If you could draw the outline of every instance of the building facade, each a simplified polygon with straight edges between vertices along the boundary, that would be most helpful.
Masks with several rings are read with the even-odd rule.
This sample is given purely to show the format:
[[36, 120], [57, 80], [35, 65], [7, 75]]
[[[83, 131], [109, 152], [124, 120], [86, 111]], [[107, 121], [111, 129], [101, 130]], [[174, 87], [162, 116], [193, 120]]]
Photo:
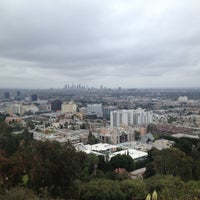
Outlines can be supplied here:
[[111, 111], [113, 111], [118, 110], [117, 106], [104, 106], [103, 109], [103, 118], [108, 119], [106, 120], [110, 120], [110, 115]]
[[152, 112], [150, 111], [146, 111], [140, 108], [139, 108], [135, 110], [122, 110], [112, 111], [110, 115], [110, 123], [111, 127], [121, 127], [125, 126], [142, 125], [146, 125], [152, 123]]
[[6, 109], [6, 112], [10, 114], [11, 115], [15, 114], [22, 115], [29, 111], [32, 111], [30, 112], [35, 113], [39, 111], [39, 108], [36, 106], [32, 104], [30, 105], [14, 104], [9, 105]]
[[77, 111], [77, 105], [72, 101], [68, 103], [67, 102], [63, 102], [61, 106], [61, 111], [64, 113], [76, 113]]
[[88, 116], [92, 115], [90, 116], [94, 115], [100, 118], [104, 117], [103, 116], [103, 113], [102, 104], [87, 104], [87, 108], [86, 113]]
[[55, 112], [59, 110], [61, 110], [62, 101], [61, 103], [61, 101], [57, 99], [57, 100], [52, 101], [51, 104], [51, 110]]
[[121, 143], [133, 141], [135, 140], [135, 136], [134, 129], [129, 127], [125, 128], [119, 127], [117, 128], [106, 128], [102, 129], [100, 133], [99, 134], [99, 138], [100, 142], [105, 143], [115, 144], [119, 144]]
[[36, 94], [32, 94], [31, 97], [32, 102], [33, 101], [37, 101], [38, 97], [38, 95]]

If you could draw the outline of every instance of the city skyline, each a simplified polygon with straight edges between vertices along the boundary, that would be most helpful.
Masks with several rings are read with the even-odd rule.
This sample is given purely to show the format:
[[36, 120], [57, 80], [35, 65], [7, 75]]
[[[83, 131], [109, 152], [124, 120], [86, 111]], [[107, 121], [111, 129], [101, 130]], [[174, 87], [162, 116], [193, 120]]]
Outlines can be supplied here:
[[0, 4], [0, 21], [1, 25], [0, 36], [0, 88], [63, 88], [65, 84], [78, 83], [87, 86], [98, 88], [102, 85], [108, 88], [191, 88], [200, 86], [200, 38], [199, 34], [200, 30], [200, 18], [199, 14], [200, 8], [200, 2], [196, 0], [186, 1], [178, 1], [166, 0], [162, 1], [156, 0], [149, 2], [143, 0], [137, 1], [125, 1], [119, 0], [103, 1], [89, 1], [71, 0], [48, 1], [2, 0]]

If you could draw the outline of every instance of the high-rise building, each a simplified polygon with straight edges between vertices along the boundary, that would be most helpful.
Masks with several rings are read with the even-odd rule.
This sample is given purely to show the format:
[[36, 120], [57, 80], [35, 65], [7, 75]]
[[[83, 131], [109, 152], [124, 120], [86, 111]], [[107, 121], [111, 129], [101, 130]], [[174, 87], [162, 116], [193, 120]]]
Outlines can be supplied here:
[[17, 97], [20, 97], [21, 95], [21, 91], [17, 91], [16, 93]]
[[16, 91], [16, 95], [15, 100], [20, 101], [21, 99], [21, 91]]
[[55, 112], [59, 110], [61, 110], [61, 106], [62, 102], [61, 101], [57, 99], [57, 100], [52, 101], [51, 104], [51, 110]]
[[137, 125], [146, 125], [150, 123], [152, 123], [152, 112], [143, 110], [144, 109], [139, 108], [135, 110], [122, 110], [112, 111], [110, 115], [110, 119], [111, 127], [115, 127]]
[[103, 109], [103, 118], [108, 119], [106, 120], [110, 120], [110, 115], [111, 111], [114, 111], [118, 109], [117, 106], [104, 106]]
[[93, 115], [98, 117], [101, 118], [103, 117], [103, 113], [102, 104], [87, 104], [87, 115]]
[[61, 106], [61, 111], [64, 113], [73, 113], [77, 112], [77, 105], [72, 101], [68, 103], [67, 102], [63, 102]]
[[38, 95], [36, 94], [32, 94], [31, 97], [32, 102], [33, 101], [37, 101], [38, 97]]
[[9, 92], [5, 92], [4, 95], [5, 99], [9, 99], [10, 97], [10, 93]]
[[128, 126], [130, 123], [129, 124], [130, 119], [130, 115], [129, 117], [130, 111], [128, 110], [120, 110], [116, 111], [112, 111], [110, 115], [111, 128], [112, 127]]

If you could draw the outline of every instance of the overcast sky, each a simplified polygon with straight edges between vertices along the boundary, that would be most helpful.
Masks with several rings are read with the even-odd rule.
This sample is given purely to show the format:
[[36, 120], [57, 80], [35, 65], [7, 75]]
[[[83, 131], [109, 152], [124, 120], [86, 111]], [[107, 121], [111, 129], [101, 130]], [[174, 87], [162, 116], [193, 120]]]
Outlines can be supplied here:
[[98, 87], [101, 85], [114, 88], [121, 86], [123, 88], [164, 87], [200, 87], [200, 0], [0, 0], [0, 88], [62, 88], [66, 84], [77, 83]]

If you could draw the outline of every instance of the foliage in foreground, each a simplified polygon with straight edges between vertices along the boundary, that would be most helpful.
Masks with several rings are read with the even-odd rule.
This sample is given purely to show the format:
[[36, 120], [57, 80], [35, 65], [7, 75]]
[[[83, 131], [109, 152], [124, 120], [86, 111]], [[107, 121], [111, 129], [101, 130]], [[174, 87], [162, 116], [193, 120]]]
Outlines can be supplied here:
[[[118, 156], [114, 157], [109, 161], [104, 160], [101, 156], [98, 157], [93, 154], [86, 154], [82, 152], [76, 152], [74, 148], [70, 143], [62, 144], [55, 142], [48, 142], [34, 141], [31, 134], [26, 130], [18, 135], [12, 135], [10, 127], [4, 123], [0, 123], [0, 199], [15, 199], [19, 200], [28, 199], [77, 199], [81, 200], [94, 199], [105, 199], [144, 200], [148, 194], [153, 194], [154, 190], [157, 192], [158, 200], [173, 199], [180, 200], [193, 200], [200, 199], [200, 165], [200, 141], [189, 141], [192, 145], [188, 144], [185, 140], [182, 146], [180, 142], [173, 148], [160, 151], [156, 150], [149, 151], [149, 158], [143, 162], [135, 162], [127, 155]], [[146, 179], [142, 180], [131, 180], [127, 172], [123, 174], [116, 174], [113, 169], [121, 167], [128, 171], [147, 165]], [[186, 150], [184, 147], [190, 145], [190, 151]]]

